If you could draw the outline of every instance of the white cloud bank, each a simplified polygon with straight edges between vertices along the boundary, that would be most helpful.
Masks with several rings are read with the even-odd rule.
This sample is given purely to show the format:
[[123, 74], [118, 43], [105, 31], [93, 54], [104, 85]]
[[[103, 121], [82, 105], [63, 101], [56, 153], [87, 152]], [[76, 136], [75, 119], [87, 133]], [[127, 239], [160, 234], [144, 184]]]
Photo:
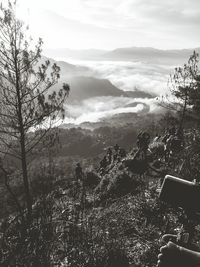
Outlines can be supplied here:
[[[90, 75], [98, 78], [107, 79], [118, 88], [125, 91], [133, 91], [137, 88], [145, 92], [155, 95], [159, 95], [167, 92], [167, 80], [168, 80], [170, 71], [173, 67], [166, 66], [162, 66], [137, 62], [107, 61], [71, 61], [71, 63], [89, 67], [91, 71]], [[106, 97], [98, 97], [87, 99], [77, 104], [73, 104], [67, 103], [66, 107], [67, 111], [66, 118], [64, 123], [68, 123], [79, 124], [85, 122], [97, 122], [105, 118], [111, 117], [116, 114], [129, 113], [152, 112], [159, 112], [160, 108], [156, 99], [121, 97], [115, 97], [110, 96]]]
[[138, 89], [154, 95], [159, 95], [167, 92], [167, 83], [170, 73], [173, 69], [173, 67], [161, 65], [157, 65], [149, 64], [141, 62], [105, 61], [69, 61], [74, 64], [90, 67], [91, 71], [91, 76], [102, 79], [108, 79], [112, 83], [118, 88], [125, 91], [134, 91], [136, 87]]
[[97, 122], [105, 118], [113, 117], [113, 115], [126, 113], [130, 113], [151, 112], [155, 112], [159, 110], [156, 99], [138, 99], [123, 97], [96, 97], [85, 100], [80, 103], [76, 105], [72, 105], [68, 104], [66, 106], [67, 113], [65, 118], [64, 123], [68, 123], [79, 124], [85, 122]]

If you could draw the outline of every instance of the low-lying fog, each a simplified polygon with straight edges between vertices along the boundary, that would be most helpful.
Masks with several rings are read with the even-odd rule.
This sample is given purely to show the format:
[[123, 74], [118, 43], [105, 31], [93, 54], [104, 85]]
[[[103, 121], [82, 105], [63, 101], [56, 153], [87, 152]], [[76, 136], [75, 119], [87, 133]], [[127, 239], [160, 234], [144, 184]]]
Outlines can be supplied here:
[[[117, 114], [125, 113], [148, 112], [155, 112], [159, 110], [156, 106], [157, 102], [156, 97], [167, 92], [167, 84], [170, 74], [173, 70], [175, 66], [163, 65], [158, 65], [144, 62], [114, 61], [87, 61], [67, 60], [66, 58], [66, 62], [86, 69], [82, 68], [76, 73], [70, 74], [69, 70], [61, 75], [72, 84], [71, 89], [72, 96], [77, 89], [77, 95], [84, 95], [83, 87], [87, 90], [99, 91], [90, 98], [89, 94], [84, 98], [74, 102], [69, 99], [66, 106], [67, 111], [66, 114], [65, 123], [70, 123], [79, 124], [85, 122], [95, 122], [99, 121], [103, 118], [110, 117]], [[95, 84], [95, 80], [90, 81], [88, 77], [100, 79], [105, 79], [111, 82], [117, 90], [118, 89], [122, 90], [122, 92], [133, 91], [137, 90], [152, 95], [152, 97], [145, 96], [140, 98], [121, 96], [121, 97], [112, 93], [111, 95], [101, 95], [105, 92], [104, 83], [97, 89]], [[73, 87], [74, 81], [79, 80]]]

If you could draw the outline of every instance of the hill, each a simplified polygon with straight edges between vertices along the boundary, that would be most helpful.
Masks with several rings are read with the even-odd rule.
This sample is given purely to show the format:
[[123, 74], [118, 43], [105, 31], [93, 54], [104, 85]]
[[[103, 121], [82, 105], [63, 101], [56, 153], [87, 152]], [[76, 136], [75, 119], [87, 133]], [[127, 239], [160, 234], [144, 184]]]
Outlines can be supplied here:
[[[105, 79], [99, 79], [91, 77], [77, 76], [75, 77], [71, 77], [67, 80], [70, 85], [71, 89], [70, 94], [68, 100], [71, 104], [74, 101], [81, 101], [89, 98], [103, 96], [111, 96], [115, 97], [120, 96], [127, 96], [125, 92], [121, 90], [116, 87], [109, 81]], [[59, 83], [56, 87], [60, 86], [60, 84]]]
[[76, 50], [66, 48], [62, 48], [58, 49], [46, 49], [44, 54], [50, 57], [61, 59], [62, 58], [69, 59], [74, 58], [72, 59], [82, 60], [86, 60], [91, 59], [89, 60], [100, 58], [108, 51], [95, 49]]
[[150, 63], [165, 64], [182, 64], [186, 62], [194, 50], [200, 52], [200, 47], [188, 49], [176, 49], [166, 50], [158, 49], [150, 47], [128, 47], [126, 48], [119, 48], [112, 50], [108, 51], [91, 49], [83, 50], [61, 49], [46, 50], [46, 54], [50, 57], [61, 59], [60, 58], [67, 60], [67, 59], [86, 60], [98, 60], [125, 61], [142, 61]]
[[[38, 66], [39, 65], [47, 60], [49, 60], [51, 63], [51, 65], [55, 63], [60, 67], [60, 73], [61, 79], [65, 79], [72, 76], [79, 76], [90, 75], [91, 73], [91, 69], [85, 66], [76, 65], [68, 63], [69, 62], [62, 61], [58, 61], [52, 58], [49, 58], [45, 56], [42, 56], [41, 60], [38, 62]], [[48, 74], [50, 74], [50, 68], [48, 71]]]
[[189, 57], [193, 52], [195, 49], [198, 53], [200, 50], [200, 48], [189, 49], [175, 50], [164, 50], [147, 47], [131, 47], [129, 48], [121, 48], [108, 52], [103, 55], [104, 59], [111, 60], [135, 61], [143, 61], [152, 63], [169, 64], [177, 63], [181, 64], [187, 61]]
[[[70, 84], [71, 91], [68, 99], [69, 103], [73, 103], [75, 101], [80, 101], [91, 98], [96, 97], [106, 96], [121, 97], [119, 96], [134, 98], [153, 98], [156, 96], [155, 95], [141, 91], [137, 90], [133, 91], [125, 91], [121, 90], [112, 84], [109, 80], [105, 79], [100, 79], [88, 76], [73, 76], [68, 78], [67, 82]], [[63, 78], [54, 88], [54, 90], [56, 90], [61, 87], [62, 82]]]

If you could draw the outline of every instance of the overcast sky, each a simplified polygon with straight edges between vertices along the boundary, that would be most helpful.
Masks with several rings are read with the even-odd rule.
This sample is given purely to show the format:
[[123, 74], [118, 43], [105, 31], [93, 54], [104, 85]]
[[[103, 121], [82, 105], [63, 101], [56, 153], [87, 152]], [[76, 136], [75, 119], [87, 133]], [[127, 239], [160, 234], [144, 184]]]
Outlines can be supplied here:
[[90, 48], [103, 49], [112, 49], [120, 47], [141, 46], [145, 46], [165, 49], [180, 48], [194, 48], [200, 46], [200, 0], [168, 0], [164, 1], [160, 0], [18, 0], [19, 10], [18, 8], [19, 15], [29, 23], [32, 36], [35, 38], [41, 36], [44, 41], [44, 48], [65, 48], [86, 49]]

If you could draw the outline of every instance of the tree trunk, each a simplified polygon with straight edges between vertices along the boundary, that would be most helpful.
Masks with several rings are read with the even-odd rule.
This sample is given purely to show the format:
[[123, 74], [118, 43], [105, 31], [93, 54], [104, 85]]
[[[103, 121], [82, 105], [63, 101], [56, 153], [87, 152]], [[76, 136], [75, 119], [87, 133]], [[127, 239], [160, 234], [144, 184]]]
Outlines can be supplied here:
[[26, 153], [25, 142], [25, 135], [23, 117], [23, 113], [22, 109], [23, 101], [21, 95], [20, 77], [21, 75], [19, 68], [18, 69], [19, 60], [18, 58], [19, 52], [17, 48], [17, 31], [15, 27], [14, 49], [13, 55], [14, 59], [15, 69], [15, 77], [16, 81], [15, 84], [16, 88], [17, 104], [17, 110], [18, 110], [17, 114], [19, 126], [20, 140], [19, 138], [21, 149], [21, 163], [23, 180], [27, 209], [28, 215], [28, 219], [30, 220], [32, 216], [32, 198], [31, 198], [29, 182], [28, 178], [27, 163]]
[[25, 143], [23, 130], [22, 129], [21, 136], [21, 141], [20, 139], [21, 147], [21, 162], [22, 170], [23, 180], [25, 192], [26, 201], [28, 214], [28, 218], [31, 219], [32, 215], [32, 200], [30, 192], [30, 187], [28, 178], [27, 163], [26, 158]]
[[183, 125], [186, 113], [187, 106], [187, 102], [188, 98], [187, 100], [187, 94], [184, 102], [184, 104], [183, 109], [180, 122], [179, 129], [182, 129], [183, 127]]

